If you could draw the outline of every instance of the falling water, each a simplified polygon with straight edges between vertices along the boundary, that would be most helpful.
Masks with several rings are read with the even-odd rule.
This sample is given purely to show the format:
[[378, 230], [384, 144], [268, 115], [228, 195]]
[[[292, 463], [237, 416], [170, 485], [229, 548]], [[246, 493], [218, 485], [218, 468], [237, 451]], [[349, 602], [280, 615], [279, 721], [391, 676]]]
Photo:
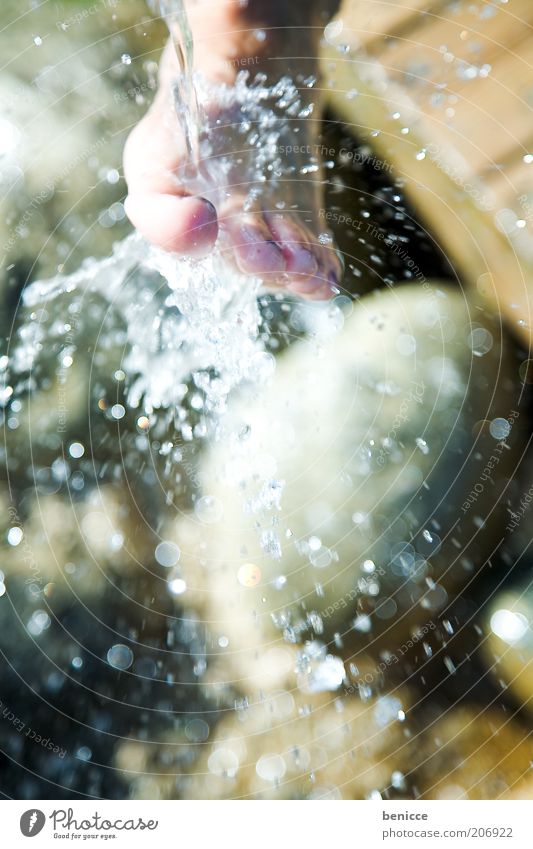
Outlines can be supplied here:
[[[176, 477], [175, 492], [190, 486], [196, 491], [188, 499], [201, 513], [211, 509], [209, 492], [200, 492], [197, 473], [188, 469], [183, 483], [183, 447], [218, 441], [230, 462], [246, 465], [246, 444], [226, 413], [230, 399], [244, 386], [258, 393], [272, 378], [276, 365], [258, 301], [262, 280], [240, 274], [224, 260], [219, 245], [201, 261], [179, 257], [151, 246], [136, 232], [115, 245], [112, 256], [99, 260], [89, 257], [75, 273], [33, 283], [25, 290], [18, 332], [3, 363], [3, 405], [29, 411], [32, 392], [50, 383], [50, 368], [60, 382], [66, 373], [89, 365], [92, 377], [89, 393], [89, 415], [118, 421], [127, 416], [135, 422], [136, 444], [168, 458], [166, 474]], [[255, 185], [282, 177], [292, 165], [279, 157], [280, 141], [288, 140], [292, 119], [308, 115], [293, 81], [285, 77], [269, 88], [261, 75], [250, 81], [247, 71], [238, 73], [234, 86], [213, 86], [192, 74], [192, 41], [181, 2], [159, 2], [158, 8], [170, 25], [180, 70], [176, 86], [177, 108], [189, 155], [187, 178], [198, 178], [201, 164], [216, 158], [216, 164], [202, 170], [202, 192], [218, 200], [231, 194], [225, 180], [230, 165], [224, 155], [211, 156], [213, 141], [204, 123], [203, 105], [216, 99], [217, 105], [232, 110], [236, 117], [233, 131], [241, 135], [237, 149], [249, 150], [250, 200], [254, 199]], [[283, 481], [272, 480], [268, 468], [256, 478], [258, 496], [253, 510], [273, 518], [263, 550], [276, 561], [282, 548], [274, 520], [283, 496]], [[341, 684], [341, 662], [329, 656], [317, 642], [303, 660], [312, 672], [311, 689], [334, 689]], [[273, 301], [293, 312], [304, 330], [309, 319], [334, 327], [342, 316], [339, 308], [317, 304], [307, 307], [279, 294]], [[114, 374], [115, 404], [106, 400], [100, 366]], [[168, 594], [185, 586], [180, 576], [169, 571]], [[56, 468], [64, 469], [62, 454], [57, 457]], [[210, 514], [208, 523], [221, 520]]]
[[189, 173], [191, 177], [197, 172], [199, 164], [199, 139], [200, 113], [196, 91], [193, 80], [193, 39], [186, 12], [182, 0], [151, 0], [151, 5], [155, 12], [163, 17], [167, 24], [176, 55], [178, 70], [174, 85], [176, 108], [179, 114], [186, 144]]
[[[25, 290], [19, 330], [4, 367], [3, 404], [24, 404], [27, 392], [46, 379], [46, 363], [52, 355], [59, 370], [74, 368], [86, 358], [79, 328], [84, 317], [95, 313], [97, 303], [107, 305], [98, 315], [91, 371], [103, 353], [120, 348], [122, 352], [118, 369], [123, 402], [142, 424], [141, 430], [159, 433], [171, 424], [181, 441], [222, 439], [221, 423], [230, 398], [242, 384], [258, 389], [272, 377], [276, 360], [268, 349], [269, 333], [263, 329], [258, 297], [262, 280], [240, 274], [225, 261], [217, 244], [210, 255], [198, 261], [164, 252], [134, 233], [115, 245], [112, 256], [99, 260], [89, 257], [75, 273], [33, 283]], [[247, 72], [238, 73], [234, 86], [212, 85], [192, 74], [192, 38], [181, 0], [162, 0], [153, 6], [167, 21], [176, 50], [179, 72], [176, 86], [177, 110], [189, 153], [189, 177], [198, 176], [198, 157], [211, 165], [202, 169], [202, 188], [216, 200], [231, 195], [225, 180], [232, 154], [211, 156], [214, 142], [204, 122], [202, 105], [215, 99], [218, 106], [234, 111], [236, 131], [241, 134], [237, 150], [249, 150], [250, 201], [259, 183], [281, 176], [290, 165], [280, 159], [279, 143], [290, 131], [291, 120], [304, 114], [296, 85], [285, 77], [269, 88], [262, 75], [251, 81]], [[91, 403], [101, 409], [101, 385], [91, 389]], [[308, 310], [315, 315], [328, 308], [316, 304]], [[276, 296], [292, 310], [290, 298]], [[228, 444], [235, 441], [226, 433]]]

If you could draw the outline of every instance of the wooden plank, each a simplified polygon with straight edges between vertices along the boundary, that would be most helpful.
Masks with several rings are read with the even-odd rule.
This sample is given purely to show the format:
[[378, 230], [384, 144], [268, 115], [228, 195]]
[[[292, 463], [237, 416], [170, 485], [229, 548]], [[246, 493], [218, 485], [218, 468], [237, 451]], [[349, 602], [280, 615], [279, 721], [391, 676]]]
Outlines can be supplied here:
[[[511, 326], [529, 345], [533, 298], [533, 207], [522, 196], [533, 191], [533, 163], [522, 158], [532, 151], [533, 124], [530, 119], [533, 91], [533, 2], [521, 0], [499, 7], [487, 0], [457, 0], [446, 5], [447, 13], [415, 14], [401, 18], [405, 30], [398, 37], [398, 14], [379, 18], [379, 26], [387, 35], [367, 41], [367, 50], [338, 51], [330, 44], [325, 51], [328, 83], [333, 82], [330, 98], [336, 111], [353, 125], [355, 134], [371, 143], [382, 158], [387, 159], [405, 182], [406, 191], [464, 280], [493, 308], [505, 316]], [[352, 38], [346, 24], [364, 10], [362, 0], [347, 0], [339, 15], [345, 24], [339, 38], [341, 43], [359, 43], [356, 29]], [[413, 84], [411, 63], [422, 59], [431, 66], [420, 83]], [[464, 74], [472, 44], [478, 43], [476, 73]], [[474, 10], [495, 9], [495, 13], [470, 21]], [[480, 73], [483, 63], [491, 66]]]

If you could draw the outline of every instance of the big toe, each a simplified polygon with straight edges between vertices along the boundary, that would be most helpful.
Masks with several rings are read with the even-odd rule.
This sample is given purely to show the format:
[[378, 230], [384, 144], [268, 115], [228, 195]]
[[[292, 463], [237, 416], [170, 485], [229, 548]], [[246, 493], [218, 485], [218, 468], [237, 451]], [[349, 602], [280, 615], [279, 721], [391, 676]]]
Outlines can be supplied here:
[[265, 217], [272, 235], [283, 254], [285, 265], [285, 284], [289, 290], [313, 299], [326, 299], [337, 293], [342, 274], [342, 264], [330, 235], [325, 233], [324, 243], [308, 229], [296, 215], [283, 213], [267, 213]]
[[135, 193], [128, 196], [125, 203], [125, 209], [132, 223], [149, 241], [165, 250], [198, 257], [207, 254], [213, 247], [217, 238], [218, 230], [217, 214], [213, 205], [207, 199], [154, 193], [146, 194]]

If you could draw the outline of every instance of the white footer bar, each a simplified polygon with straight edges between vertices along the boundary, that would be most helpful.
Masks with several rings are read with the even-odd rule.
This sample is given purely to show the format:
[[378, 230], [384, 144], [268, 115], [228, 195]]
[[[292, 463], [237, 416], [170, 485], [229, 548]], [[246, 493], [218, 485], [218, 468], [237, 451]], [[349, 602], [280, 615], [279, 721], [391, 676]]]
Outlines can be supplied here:
[[372, 849], [376, 847], [436, 847], [508, 847], [514, 849], [529, 849], [533, 848], [532, 801], [362, 802], [357, 801], [291, 802], [250, 801], [234, 802], [206, 801], [189, 802], [139, 801], [84, 801], [47, 801], [26, 802], [10, 801], [3, 802], [0, 844], [8, 849], [21, 846], [46, 847], [68, 844], [126, 847], [156, 847], [163, 849], [185, 846], [225, 849], [247, 846], [251, 849], [298, 849], [307, 845], [317, 849]]

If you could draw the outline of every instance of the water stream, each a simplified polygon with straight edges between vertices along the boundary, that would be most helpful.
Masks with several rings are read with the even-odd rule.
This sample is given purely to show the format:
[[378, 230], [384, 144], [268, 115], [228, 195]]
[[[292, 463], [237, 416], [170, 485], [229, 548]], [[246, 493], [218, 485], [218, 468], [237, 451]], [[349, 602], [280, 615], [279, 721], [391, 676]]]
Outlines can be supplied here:
[[156, 14], [160, 15], [165, 19], [175, 51], [178, 68], [174, 89], [176, 105], [185, 139], [188, 156], [188, 166], [192, 176], [198, 171], [199, 163], [199, 133], [201, 121], [200, 112], [196, 91], [193, 80], [193, 39], [186, 12], [182, 0], [151, 0], [150, 4]]
[[[50, 367], [59, 383], [87, 361], [87, 338], [81, 331], [87, 317], [94, 316], [89, 362], [92, 376], [88, 410], [117, 421], [132, 414], [138, 430], [162, 452], [164, 447], [177, 480], [181, 477], [182, 452], [165, 432], [173, 432], [180, 444], [222, 440], [229, 457], [236, 446], [242, 463], [240, 439], [224, 421], [230, 398], [245, 386], [257, 393], [272, 377], [277, 363], [270, 347], [271, 338], [258, 302], [262, 280], [241, 274], [226, 263], [218, 246], [203, 260], [184, 259], [151, 246], [136, 232], [115, 245], [111, 256], [98, 260], [90, 256], [75, 273], [35, 282], [25, 290], [18, 331], [4, 362], [3, 404], [8, 407], [15, 402], [18, 410], [30, 408], [31, 392], [50, 382]], [[294, 116], [302, 113], [297, 87], [287, 78], [268, 88], [262, 76], [250, 82], [247, 71], [239, 73], [234, 87], [220, 86], [215, 90], [192, 72], [192, 39], [182, 3], [164, 1], [152, 5], [168, 22], [180, 68], [176, 88], [176, 106], [189, 153], [188, 176], [216, 199], [230, 194], [224, 181], [229, 166], [226, 155], [211, 157], [213, 141], [204, 123], [202, 104], [215, 98], [218, 104], [236, 111], [238, 130], [250, 152], [251, 186], [289, 167], [280, 162], [278, 148]], [[343, 321], [341, 308], [325, 304], [305, 305], [292, 298], [277, 294], [271, 304], [294, 314], [302, 330], [314, 324], [316, 332], [329, 332]], [[103, 405], [99, 363], [108, 361], [111, 350], [120, 352], [114, 371], [116, 403]], [[264, 480], [258, 481], [258, 490], [264, 494], [264, 511], [277, 511], [282, 493], [281, 482], [271, 482], [266, 471]], [[274, 530], [269, 536], [267, 549], [275, 558], [280, 547]], [[200, 161], [211, 161], [209, 167], [200, 169]]]

